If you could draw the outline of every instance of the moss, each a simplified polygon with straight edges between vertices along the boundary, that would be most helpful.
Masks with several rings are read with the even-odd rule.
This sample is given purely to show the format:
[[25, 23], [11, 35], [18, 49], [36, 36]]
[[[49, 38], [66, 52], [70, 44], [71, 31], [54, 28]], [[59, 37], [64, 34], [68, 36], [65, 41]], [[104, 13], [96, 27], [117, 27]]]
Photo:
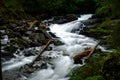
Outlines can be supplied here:
[[[102, 56], [103, 53], [100, 54], [99, 52], [97, 52], [90, 58], [90, 60], [88, 61], [88, 63], [86, 63], [85, 65], [75, 70], [74, 74], [71, 76], [70, 80], [84, 80], [87, 79], [88, 77], [97, 76], [97, 75], [102, 75], [102, 66], [103, 66], [103, 64], [104, 64], [105, 60], [103, 60], [104, 57]], [[75, 79], [75, 78], [77, 78]], [[77, 79], [78, 78], [78, 79]]]
[[22, 45], [26, 47], [27, 46], [29, 46], [29, 41], [25, 39], [18, 39], [20, 38], [16, 39], [12, 38], [10, 40], [11, 43], [16, 43], [20, 45]]
[[105, 29], [99, 25], [98, 24], [95, 28], [87, 29], [84, 31], [84, 34], [91, 37], [98, 38], [96, 39], [101, 39], [105, 36], [111, 35], [110, 34], [112, 31], [113, 30]]
[[103, 67], [102, 71], [104, 72], [102, 72], [105, 79], [108, 80], [119, 80], [120, 78], [120, 68], [119, 70], [120, 64], [120, 48], [119, 48], [111, 54], [109, 59], [107, 59], [103, 66]]
[[106, 80], [101, 76], [92, 76], [94, 77], [89, 77], [86, 79], [84, 80]]
[[111, 35], [112, 44], [117, 47], [120, 47], [120, 40], [119, 42], [120, 38], [120, 34], [119, 36], [120, 32], [120, 21], [112, 26], [115, 28], [113, 28], [112, 37]]
[[120, 77], [120, 69], [119, 71], [120, 63], [120, 57], [119, 59], [120, 55], [120, 47], [119, 49], [111, 53], [104, 53], [96, 52], [89, 60], [85, 65], [81, 67], [76, 69], [70, 79], [71, 80], [118, 80], [120, 79], [119, 75]]
[[116, 19], [114, 20], [109, 20], [103, 21], [103, 22], [98, 24], [97, 26], [96, 24], [96, 27], [88, 29], [85, 30], [83, 34], [87, 35], [87, 36], [96, 38], [97, 39], [101, 39], [105, 41], [105, 43], [109, 44], [107, 45], [112, 45], [114, 47], [120, 47], [120, 40], [119, 42], [120, 38], [120, 35], [117, 34], [120, 34], [120, 19]]

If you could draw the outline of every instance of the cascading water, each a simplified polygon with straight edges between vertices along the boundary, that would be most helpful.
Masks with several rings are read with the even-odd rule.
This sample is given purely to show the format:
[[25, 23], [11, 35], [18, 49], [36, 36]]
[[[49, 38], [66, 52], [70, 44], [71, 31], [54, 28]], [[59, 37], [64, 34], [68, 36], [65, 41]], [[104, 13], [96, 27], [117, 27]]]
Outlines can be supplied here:
[[[45, 51], [42, 55], [42, 57], [47, 57], [51, 59], [45, 61], [46, 67], [44, 68], [42, 68], [36, 71], [33, 71], [35, 72], [29, 75], [31, 76], [24, 76], [24, 78], [20, 78], [23, 80], [68, 80], [69, 78], [68, 74], [70, 73], [72, 69], [77, 65], [75, 64], [74, 65], [73, 56], [80, 52], [84, 51], [87, 48], [94, 47], [97, 42], [93, 39], [85, 36], [84, 35], [76, 34], [80, 31], [86, 26], [80, 22], [82, 21], [80, 20], [86, 20], [91, 17], [91, 14], [87, 15], [80, 16], [82, 17], [77, 19], [79, 20], [77, 20], [63, 24], [51, 24], [49, 27], [51, 32], [54, 33], [58, 38], [59, 36], [59, 40], [64, 43], [64, 45], [56, 46], [52, 44], [49, 46], [52, 46], [52, 51]], [[35, 56], [27, 56], [27, 57], [23, 54], [25, 54], [25, 51], [20, 51], [18, 56], [18, 54], [16, 55], [15, 53], [16, 58], [11, 59], [11, 60], [4, 63], [3, 64], [3, 69], [2, 67], [3, 72], [10, 70], [12, 71], [15, 68], [17, 68], [22, 66], [26, 64], [31, 62]], [[42, 47], [36, 47], [35, 50], [36, 52], [34, 53], [32, 54], [36, 54], [36, 53]], [[104, 49], [103, 47], [99, 46], [99, 48]], [[82, 66], [84, 63], [84, 61], [82, 65], [78, 65], [76, 66]], [[34, 48], [30, 48], [31, 51]], [[29, 52], [29, 49], [25, 49], [28, 50]]]

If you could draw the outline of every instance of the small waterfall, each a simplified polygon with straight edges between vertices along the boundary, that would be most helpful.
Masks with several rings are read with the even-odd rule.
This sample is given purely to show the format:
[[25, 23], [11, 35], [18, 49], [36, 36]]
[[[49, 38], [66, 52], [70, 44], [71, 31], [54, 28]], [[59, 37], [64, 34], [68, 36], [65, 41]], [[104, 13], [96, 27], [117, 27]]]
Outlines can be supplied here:
[[80, 21], [89, 19], [92, 15], [93, 14], [89, 14], [85, 15], [81, 15], [80, 19], [79, 17], [78, 20], [72, 21], [67, 23], [61, 24], [52, 24], [50, 27], [51, 32], [54, 32], [52, 33], [57, 32], [69, 32], [76, 33], [80, 33], [81, 29], [82, 31], [85, 26], [85, 25]]
[[71, 32], [76, 33], [76, 31], [80, 31], [86, 26], [84, 24], [77, 20], [63, 24], [53, 24], [50, 26], [51, 32], [57, 32], [55, 31], [60, 32], [64, 32], [62, 31], [67, 32]]
[[[67, 76], [70, 72], [75, 66], [83, 66], [79, 64], [79, 65], [74, 64], [72, 57], [78, 53], [83, 51], [87, 48], [94, 47], [96, 43], [97, 43], [95, 39], [90, 38], [83, 35], [77, 34], [80, 31], [86, 26], [80, 22], [82, 21], [80, 20], [86, 20], [91, 17], [91, 14], [87, 14], [89, 15], [83, 15], [77, 20], [63, 24], [51, 24], [49, 27], [51, 32], [54, 33], [58, 38], [59, 36], [59, 40], [64, 43], [64, 45], [56, 46], [52, 44], [49, 46], [52, 46], [52, 50], [50, 51], [45, 51], [42, 56], [43, 57], [51, 57], [51, 59], [47, 60], [45, 63], [47, 67], [43, 68], [40, 69], [29, 75], [29, 77], [23, 76], [26, 77], [19, 80], [68, 80], [69, 78], [69, 76]], [[35, 56], [33, 55], [27, 56], [26, 58], [24, 51], [20, 51], [18, 56], [17, 54], [16, 57], [17, 58], [14, 58], [9, 61], [5, 62], [2, 70], [4, 71], [11, 70], [11, 72], [13, 68], [16, 68], [24, 65], [31, 62]], [[36, 50], [34, 54], [40, 49], [42, 48], [40, 46], [39, 49], [37, 48], [34, 49]], [[31, 47], [30, 51], [32, 49]], [[103, 46], [102, 48], [104, 49]], [[29, 49], [28, 50], [29, 52]]]
[[86, 15], [82, 15], [77, 19], [80, 21], [86, 20], [92, 17], [92, 14], [86, 14], [88, 15], [84, 14]]

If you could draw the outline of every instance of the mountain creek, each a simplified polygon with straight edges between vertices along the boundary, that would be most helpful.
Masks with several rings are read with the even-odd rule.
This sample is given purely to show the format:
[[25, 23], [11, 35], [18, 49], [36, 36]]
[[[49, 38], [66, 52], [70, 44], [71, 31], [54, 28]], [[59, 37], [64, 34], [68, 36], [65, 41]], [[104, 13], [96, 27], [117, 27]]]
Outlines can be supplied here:
[[[95, 27], [96, 23], [100, 21], [93, 18], [92, 19], [93, 14], [86, 14], [84, 15], [78, 15], [77, 17], [73, 16], [74, 17], [69, 18], [69, 20], [63, 19], [59, 19], [59, 17], [54, 17], [50, 19], [41, 21], [40, 23], [38, 20], [31, 21], [27, 20], [16, 21], [15, 23], [12, 22], [3, 26], [0, 28], [1, 38], [1, 46], [2, 60], [2, 64], [3, 80], [69, 80], [70, 77], [76, 68], [85, 65], [85, 58], [80, 59], [80, 62], [76, 64], [73, 59], [73, 57], [79, 53], [84, 51], [95, 46], [99, 40], [100, 36], [99, 35], [89, 36], [87, 36], [91, 34], [85, 32], [86, 29], [90, 29]], [[32, 67], [29, 67], [29, 64], [33, 61], [40, 51], [41, 50], [42, 50], [49, 40], [49, 37], [43, 32], [45, 32], [56, 42], [51, 43], [47, 48], [41, 55], [34, 63]], [[96, 47], [102, 52], [110, 52], [112, 51], [108, 49], [109, 45], [106, 45], [106, 44], [103, 39], [102, 42]], [[107, 36], [103, 36], [103, 38], [105, 37]], [[75, 19], [70, 19], [73, 18]]]

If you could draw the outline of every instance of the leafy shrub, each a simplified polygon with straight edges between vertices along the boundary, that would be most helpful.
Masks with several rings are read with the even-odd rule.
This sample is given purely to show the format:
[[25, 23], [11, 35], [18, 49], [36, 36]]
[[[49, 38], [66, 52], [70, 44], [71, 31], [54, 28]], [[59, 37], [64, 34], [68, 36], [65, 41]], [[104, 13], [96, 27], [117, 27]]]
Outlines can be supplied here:
[[117, 34], [120, 34], [120, 21], [117, 22], [117, 23], [113, 25], [113, 30], [111, 40], [112, 40], [112, 44], [117, 47], [120, 47], [120, 41], [119, 41], [120, 39], [120, 35]]
[[86, 79], [84, 80], [106, 80], [101, 76], [92, 76], [94, 77], [89, 77]]

